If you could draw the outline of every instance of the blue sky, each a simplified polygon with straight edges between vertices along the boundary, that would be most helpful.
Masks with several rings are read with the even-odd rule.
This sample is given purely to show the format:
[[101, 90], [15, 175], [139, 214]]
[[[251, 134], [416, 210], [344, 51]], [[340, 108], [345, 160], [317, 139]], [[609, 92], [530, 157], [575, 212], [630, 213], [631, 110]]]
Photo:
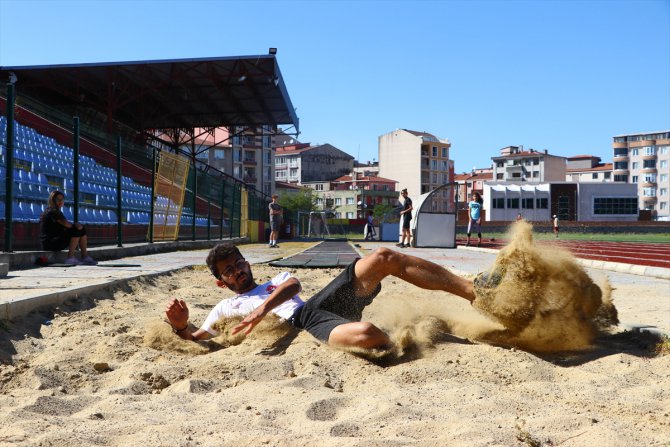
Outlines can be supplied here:
[[457, 172], [488, 166], [500, 148], [516, 144], [562, 156], [593, 154], [612, 161], [611, 137], [620, 134], [670, 129], [670, 0], [603, 1], [278, 1], [60, 1], [0, 0], [0, 66], [33, 65], [266, 54], [269, 47], [278, 47], [278, 62], [300, 121], [301, 142], [330, 143], [363, 161], [376, 159], [378, 136], [400, 127], [427, 132], [450, 139]]

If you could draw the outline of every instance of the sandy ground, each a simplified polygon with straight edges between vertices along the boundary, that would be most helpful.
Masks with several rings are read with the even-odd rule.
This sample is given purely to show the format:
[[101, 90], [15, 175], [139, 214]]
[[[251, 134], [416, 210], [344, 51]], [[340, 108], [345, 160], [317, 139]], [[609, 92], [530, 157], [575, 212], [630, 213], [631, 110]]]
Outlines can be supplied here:
[[[419, 321], [408, 333], [416, 335], [436, 321], [448, 321], [451, 334], [444, 334], [400, 359], [383, 365], [322, 345], [306, 333], [290, 334], [281, 340], [260, 330], [238, 345], [198, 355], [146, 346], [147, 330], [161, 328], [164, 307], [168, 297], [180, 297], [190, 303], [192, 322], [202, 322], [211, 307], [225, 295], [204, 268], [194, 268], [156, 279], [135, 281], [123, 289], [100, 295], [57, 309], [55, 314], [34, 314], [25, 320], [0, 329], [4, 354], [0, 368], [0, 445], [37, 446], [260, 446], [405, 446], [488, 446], [492, 445], [635, 446], [670, 445], [670, 355], [656, 356], [652, 352], [656, 339], [633, 333], [604, 334], [587, 352], [536, 355], [517, 349], [469, 341], [465, 338], [472, 323], [483, 324], [483, 317], [463, 299], [440, 292], [424, 291], [388, 277], [378, 298], [366, 310], [366, 318], [386, 328]], [[301, 270], [298, 274], [304, 286], [302, 297], [307, 298], [338, 274], [338, 270]], [[253, 266], [257, 280], [264, 281], [280, 271], [268, 266]], [[620, 284], [613, 297], [636, 293], [635, 284]]]

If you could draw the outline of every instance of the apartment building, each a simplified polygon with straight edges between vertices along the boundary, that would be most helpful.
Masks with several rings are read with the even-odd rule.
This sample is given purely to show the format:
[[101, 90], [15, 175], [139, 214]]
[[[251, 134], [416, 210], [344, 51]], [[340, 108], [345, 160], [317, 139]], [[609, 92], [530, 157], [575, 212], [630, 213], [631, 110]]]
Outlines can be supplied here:
[[[196, 137], [194, 147], [196, 158], [242, 181], [246, 184], [270, 196], [274, 191], [274, 164], [273, 139], [277, 129], [273, 125], [251, 128], [246, 127], [206, 129], [195, 129]], [[189, 151], [193, 148], [183, 148]]]
[[614, 136], [613, 140], [614, 182], [630, 183], [637, 185], [639, 209], [650, 211], [653, 218], [661, 220], [670, 220], [670, 131], [662, 131], [660, 132], [631, 134]]
[[566, 176], [565, 180], [571, 182], [613, 182], [613, 163], [601, 163], [601, 158], [593, 155], [578, 155], [567, 158], [566, 169]]
[[354, 157], [329, 144], [311, 146], [308, 142], [276, 147], [275, 172], [275, 181], [300, 184], [312, 182], [329, 181], [352, 172]]
[[360, 219], [365, 218], [368, 211], [372, 211], [378, 205], [388, 205], [395, 208], [399, 202], [399, 194], [396, 188], [397, 181], [377, 176], [365, 176], [361, 174], [353, 173], [328, 182], [309, 182], [304, 185], [314, 189], [317, 196], [317, 205], [324, 209], [333, 210], [337, 218]]
[[361, 163], [355, 159], [354, 164], [353, 171], [364, 176], [375, 176], [379, 175], [379, 163], [375, 161], [368, 161], [365, 163]]
[[[379, 176], [384, 178], [397, 180], [399, 189], [407, 188], [410, 198], [415, 198], [422, 194], [427, 193], [444, 184], [452, 183], [454, 178], [453, 160], [449, 160], [451, 143], [445, 139], [441, 139], [432, 134], [405, 129], [398, 129], [380, 136], [378, 141], [379, 153]], [[447, 197], [448, 192], [443, 191], [441, 202], [434, 201], [434, 205], [441, 209], [448, 209], [454, 197]]]
[[502, 182], [530, 182], [541, 183], [555, 181], [565, 181], [566, 175], [566, 158], [549, 154], [547, 150], [542, 151], [538, 151], [531, 149], [524, 151], [523, 146], [508, 146], [500, 150], [500, 156], [496, 157], [492, 157], [493, 165], [493, 181]]
[[484, 183], [492, 181], [493, 175], [493, 168], [485, 168], [483, 169], [474, 169], [469, 173], [457, 174], [454, 176], [454, 180], [458, 185], [457, 194], [457, 198], [459, 205], [459, 209], [467, 209], [467, 204], [470, 200], [472, 193], [477, 192], [483, 196], [484, 187]]

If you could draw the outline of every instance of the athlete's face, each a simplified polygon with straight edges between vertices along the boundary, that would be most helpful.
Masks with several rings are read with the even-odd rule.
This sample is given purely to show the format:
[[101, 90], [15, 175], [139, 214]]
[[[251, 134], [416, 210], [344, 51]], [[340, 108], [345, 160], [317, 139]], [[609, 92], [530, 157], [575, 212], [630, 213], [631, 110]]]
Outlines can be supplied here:
[[219, 280], [222, 284], [224, 286], [237, 293], [242, 293], [250, 289], [253, 284], [253, 276], [251, 271], [250, 264], [242, 257], [234, 254], [222, 260], [217, 262], [216, 266], [219, 273]]

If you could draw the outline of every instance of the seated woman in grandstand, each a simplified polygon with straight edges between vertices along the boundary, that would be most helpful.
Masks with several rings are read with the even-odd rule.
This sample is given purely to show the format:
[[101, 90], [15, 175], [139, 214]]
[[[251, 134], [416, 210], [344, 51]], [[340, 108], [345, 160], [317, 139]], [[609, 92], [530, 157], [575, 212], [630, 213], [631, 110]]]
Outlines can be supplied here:
[[[87, 252], [87, 240], [86, 231], [82, 224], [68, 222], [61, 210], [64, 203], [64, 195], [61, 191], [55, 190], [49, 194], [47, 207], [40, 219], [41, 227], [41, 238], [43, 249], [50, 251], [60, 251], [67, 247], [68, 253], [65, 263], [73, 265], [96, 265], [97, 261], [90, 257]], [[81, 260], [75, 258], [75, 252], [78, 245], [81, 252]]]

